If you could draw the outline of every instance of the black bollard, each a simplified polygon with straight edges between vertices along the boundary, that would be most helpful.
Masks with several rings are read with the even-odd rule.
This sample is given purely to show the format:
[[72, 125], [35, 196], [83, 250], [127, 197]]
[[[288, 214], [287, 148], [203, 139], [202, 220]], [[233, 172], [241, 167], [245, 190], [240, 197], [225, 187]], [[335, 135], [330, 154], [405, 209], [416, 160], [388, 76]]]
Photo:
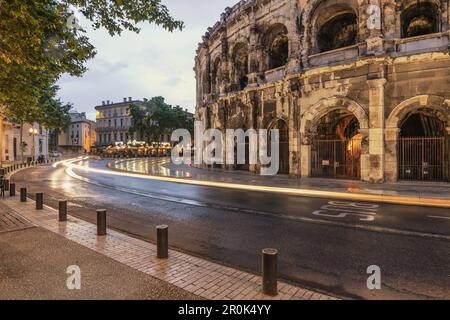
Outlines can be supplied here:
[[10, 189], [9, 187], [10, 191], [10, 197], [12, 197], [16, 195], [15, 187], [15, 183], [10, 183]]
[[166, 225], [159, 225], [161, 226], [157, 226], [157, 258], [160, 259], [167, 259], [169, 255], [168, 248], [168, 226]]
[[9, 191], [10, 189], [10, 183], [8, 179], [6, 179], [4, 183], [5, 183], [4, 189], [5, 191]]
[[62, 200], [64, 201], [59, 201], [59, 220], [60, 222], [64, 222], [67, 221], [67, 200]]
[[106, 217], [106, 210], [104, 209], [100, 209], [102, 210], [97, 210], [97, 235], [100, 236], [106, 236], [107, 232]]
[[27, 202], [27, 189], [25, 188], [20, 188], [20, 202]]
[[43, 193], [36, 193], [36, 210], [43, 210], [43, 207], [44, 197]]
[[264, 249], [262, 252], [263, 255], [262, 260], [262, 278], [263, 294], [271, 296], [278, 296], [277, 277], [277, 267], [278, 251], [275, 249]]

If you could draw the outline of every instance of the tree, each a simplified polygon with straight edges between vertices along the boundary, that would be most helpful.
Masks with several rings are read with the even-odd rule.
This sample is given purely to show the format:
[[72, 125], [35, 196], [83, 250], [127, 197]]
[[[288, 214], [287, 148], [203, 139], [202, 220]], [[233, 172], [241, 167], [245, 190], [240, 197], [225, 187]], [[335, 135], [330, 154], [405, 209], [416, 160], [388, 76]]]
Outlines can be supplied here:
[[146, 104], [144, 108], [132, 104], [129, 108], [130, 114], [132, 118], [132, 125], [130, 129], [130, 134], [132, 135], [136, 133], [149, 144], [154, 142], [158, 143], [158, 156], [159, 154], [159, 145], [164, 134], [169, 134], [174, 130], [180, 128], [187, 128], [192, 134], [193, 130], [193, 120], [188, 117], [186, 112], [179, 106], [172, 107], [172, 106], [166, 103], [164, 98], [160, 96], [151, 98]]
[[[183, 28], [183, 23], [171, 17], [167, 8], [160, 0], [99, 0], [95, 1], [77, 0], [0, 0], [0, 106], [5, 106], [6, 116], [14, 118], [22, 127], [25, 122], [33, 123], [38, 122], [46, 123], [49, 119], [45, 109], [58, 102], [53, 97], [47, 106], [41, 106], [47, 95], [61, 75], [66, 73], [75, 76], [81, 76], [86, 70], [85, 63], [96, 55], [95, 47], [90, 43], [83, 29], [75, 27], [72, 9], [77, 10], [92, 23], [95, 30], [104, 26], [111, 36], [119, 34], [125, 30], [140, 32], [138, 24], [142, 22], [154, 23], [170, 31]], [[57, 115], [51, 122], [60, 120]], [[62, 126], [64, 121], [56, 126]], [[21, 140], [23, 134], [21, 129]]]

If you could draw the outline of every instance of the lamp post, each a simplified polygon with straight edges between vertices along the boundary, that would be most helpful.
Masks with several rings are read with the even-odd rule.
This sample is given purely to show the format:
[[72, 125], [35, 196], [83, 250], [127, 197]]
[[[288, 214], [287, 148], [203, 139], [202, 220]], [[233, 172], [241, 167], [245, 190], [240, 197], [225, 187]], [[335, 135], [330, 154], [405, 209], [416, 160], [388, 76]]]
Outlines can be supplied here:
[[38, 130], [37, 129], [32, 127], [32, 128], [29, 129], [29, 133], [32, 138], [32, 158], [34, 162], [35, 160], [35, 136], [37, 136], [38, 132]]

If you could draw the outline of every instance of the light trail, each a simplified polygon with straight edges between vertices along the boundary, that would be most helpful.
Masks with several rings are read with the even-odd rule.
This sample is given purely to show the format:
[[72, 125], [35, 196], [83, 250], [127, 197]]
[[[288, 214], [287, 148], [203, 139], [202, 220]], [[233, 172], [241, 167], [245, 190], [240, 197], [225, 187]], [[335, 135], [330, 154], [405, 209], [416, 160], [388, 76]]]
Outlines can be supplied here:
[[157, 181], [206, 187], [212, 187], [246, 191], [274, 193], [319, 198], [323, 198], [345, 200], [351, 200], [371, 202], [375, 202], [413, 206], [422, 206], [431, 207], [450, 208], [450, 200], [433, 198], [424, 198], [407, 196], [379, 195], [361, 194], [315, 190], [301, 189], [281, 187], [276, 187], [256, 185], [238, 184], [222, 182], [197, 180], [158, 176], [148, 175], [93, 168], [88, 167], [75, 164], [77, 162], [90, 159], [90, 157], [79, 157], [79, 158], [67, 160], [60, 162], [70, 170], [76, 169], [106, 175], [111, 175]]

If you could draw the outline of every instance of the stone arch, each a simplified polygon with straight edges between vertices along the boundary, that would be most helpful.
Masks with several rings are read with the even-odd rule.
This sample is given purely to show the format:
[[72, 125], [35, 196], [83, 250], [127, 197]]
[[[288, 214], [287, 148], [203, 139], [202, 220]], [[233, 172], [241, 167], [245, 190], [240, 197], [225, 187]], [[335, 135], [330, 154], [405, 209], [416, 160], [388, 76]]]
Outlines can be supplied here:
[[[408, 117], [415, 112], [420, 113], [432, 110], [434, 115], [445, 127], [444, 136], [446, 130], [447, 140], [450, 133], [450, 100], [440, 96], [428, 95], [418, 95], [405, 100], [397, 105], [392, 111], [386, 121], [385, 140], [385, 146], [386, 150], [385, 155], [385, 172], [386, 180], [390, 182], [394, 182], [400, 179], [405, 179], [406, 170], [402, 170], [402, 162], [398, 159], [402, 157], [399, 152], [402, 148], [402, 139], [400, 134], [403, 124]], [[444, 178], [449, 174], [444, 172], [449, 169], [445, 169], [440, 178]], [[448, 167], [448, 155], [444, 160], [445, 162], [444, 167]], [[429, 161], [424, 160], [417, 164], [418, 169], [422, 163]], [[408, 144], [404, 143], [403, 146], [408, 148]]]
[[305, 19], [307, 27], [305, 31], [306, 46], [311, 54], [332, 50], [356, 44], [358, 40], [359, 18], [359, 6], [357, 0], [318, 0], [311, 3], [307, 12], [305, 12]]
[[286, 65], [288, 61], [289, 55], [289, 34], [288, 29], [285, 24], [277, 22], [278, 23], [271, 24], [269, 28], [264, 33], [261, 43], [263, 47], [268, 48], [268, 53], [265, 60], [266, 70], [274, 69]]
[[247, 42], [237, 42], [233, 47], [231, 55], [232, 65], [232, 73], [231, 78], [232, 76], [233, 85], [236, 90], [242, 90], [246, 87], [248, 83], [249, 63], [249, 50]]
[[[342, 110], [346, 110], [353, 114], [358, 120], [360, 126], [360, 130], [365, 130], [369, 128], [369, 121], [367, 113], [362, 106], [350, 98], [334, 96], [330, 98], [325, 98], [321, 100], [308, 109], [308, 111], [301, 115], [300, 132], [302, 134], [303, 138], [309, 140], [314, 130], [312, 127], [324, 116], [330, 112], [341, 109]], [[303, 144], [309, 144], [308, 142]]]
[[450, 127], [450, 100], [445, 100], [443, 97], [430, 95], [420, 95], [408, 99], [402, 102], [393, 109], [388, 118], [386, 122], [386, 129], [400, 129], [402, 121], [404, 120], [406, 116], [415, 110], [427, 107], [436, 111], [439, 119], [445, 123]]
[[424, 0], [420, 1], [412, 0], [405, 0], [402, 4], [400, 17], [401, 33], [401, 38], [406, 38], [440, 32], [441, 30], [441, 21], [442, 3], [438, 0]]
[[211, 71], [210, 82], [211, 80], [210, 90], [212, 94], [220, 94], [221, 76], [220, 65], [221, 67], [221, 60], [219, 56], [217, 56], [213, 58], [215, 59], [211, 59], [212, 64], [210, 69]]
[[[279, 135], [280, 133], [279, 140], [279, 162], [280, 166], [279, 169], [279, 173], [284, 174], [290, 174], [290, 144], [289, 129], [288, 120], [283, 117], [276, 117], [268, 121], [266, 128], [269, 130], [269, 138], [270, 136], [270, 130], [275, 129], [280, 130]], [[270, 142], [268, 148], [270, 149]]]

